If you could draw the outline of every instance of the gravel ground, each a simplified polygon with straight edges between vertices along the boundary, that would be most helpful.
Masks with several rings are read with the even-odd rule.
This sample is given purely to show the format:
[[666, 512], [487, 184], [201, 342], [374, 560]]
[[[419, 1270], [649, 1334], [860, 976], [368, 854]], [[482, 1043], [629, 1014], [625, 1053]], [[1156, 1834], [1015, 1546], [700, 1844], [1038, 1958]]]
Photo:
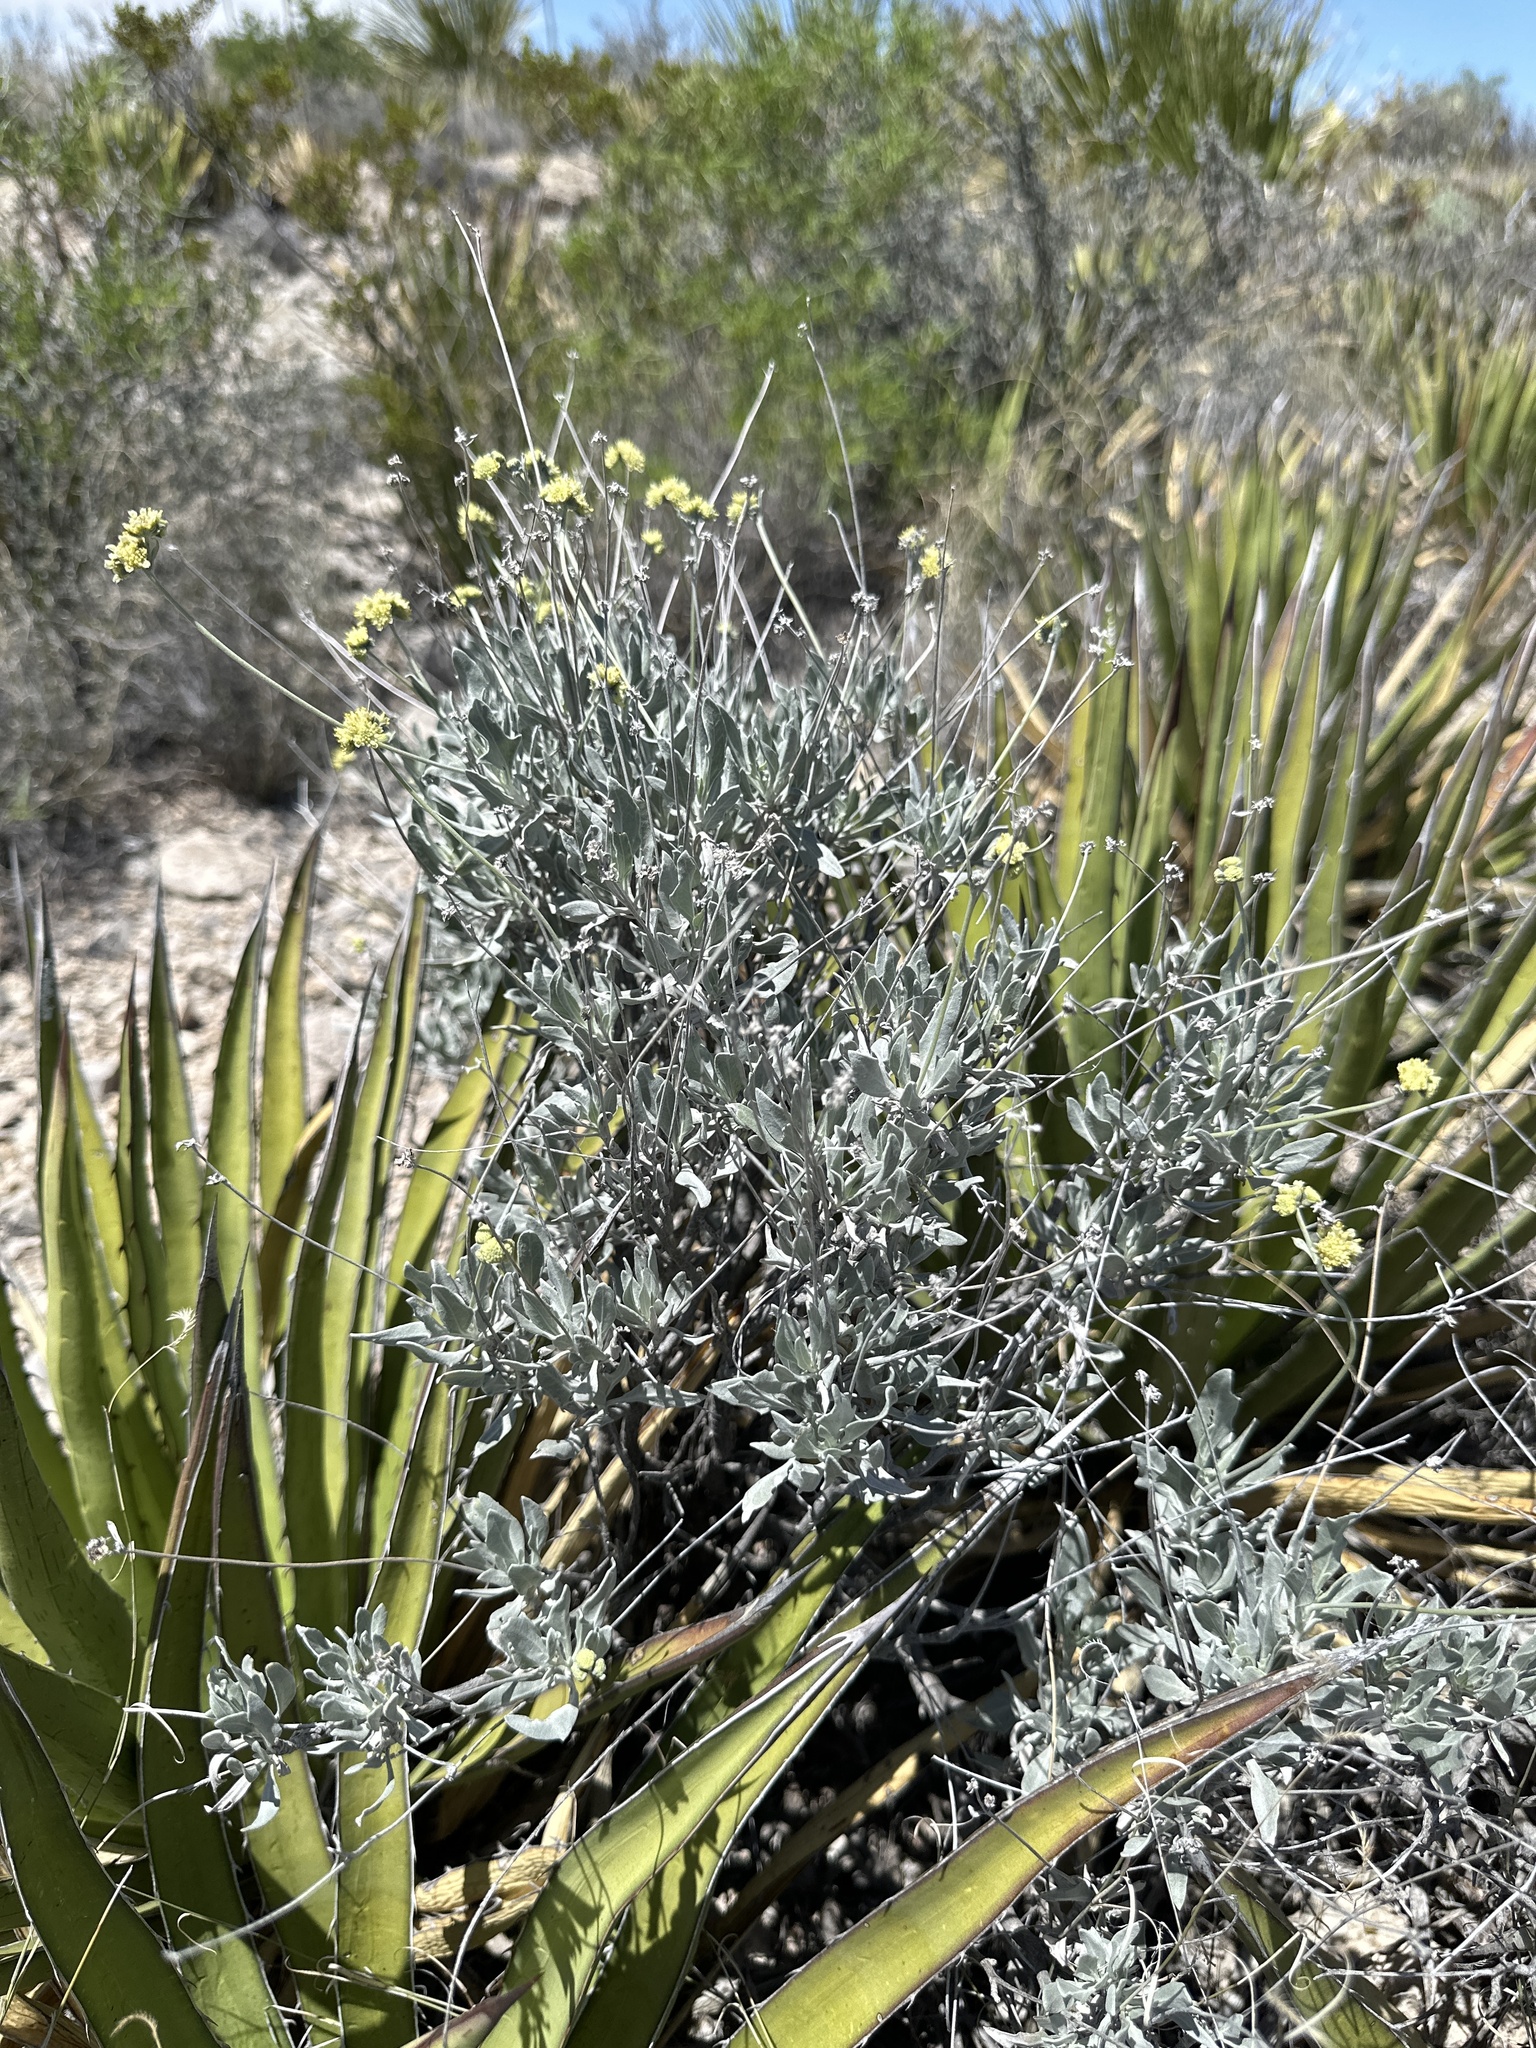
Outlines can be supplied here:
[[[162, 888], [174, 983], [197, 1114], [205, 1123], [224, 1008], [238, 960], [265, 893], [271, 888], [270, 948], [293, 874], [317, 820], [308, 808], [262, 807], [213, 787], [140, 794], [122, 809], [126, 824], [119, 838], [53, 856], [22, 878], [29, 891], [46, 888], [64, 1000], [81, 1058], [110, 1133], [114, 1125], [119, 1041], [126, 993], [135, 971], [143, 995], [152, 944], [157, 888]], [[307, 985], [308, 1080], [312, 1107], [339, 1066], [368, 980], [386, 961], [408, 900], [414, 866], [363, 775], [345, 776], [325, 822]], [[17, 910], [9, 908], [0, 937], [0, 1259], [7, 1275], [35, 1305], [41, 1276], [34, 1184], [36, 1129], [32, 998]]]

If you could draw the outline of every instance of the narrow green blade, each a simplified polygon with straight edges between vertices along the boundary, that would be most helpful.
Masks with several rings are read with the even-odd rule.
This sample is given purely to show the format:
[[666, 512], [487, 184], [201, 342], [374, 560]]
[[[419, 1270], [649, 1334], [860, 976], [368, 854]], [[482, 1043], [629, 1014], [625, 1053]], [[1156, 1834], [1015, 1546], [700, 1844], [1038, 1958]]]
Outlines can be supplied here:
[[260, 1206], [264, 1216], [272, 1216], [308, 1118], [303, 1030], [303, 984], [321, 833], [318, 829], [311, 837], [293, 880], [270, 971], [265, 1000], [260, 1097], [259, 1172]]
[[219, 2048], [178, 1975], [162, 1954], [155, 1935], [93, 1853], [75, 1823], [66, 1795], [8, 1678], [0, 1674], [0, 1830], [18, 1891], [57, 1976], [67, 1983], [96, 2037], [103, 2042], [128, 2042], [148, 2035], [159, 2048]]
[[1285, 1709], [1326, 1676], [1330, 1667], [1322, 1665], [1287, 1673], [1094, 1755], [1067, 1775], [1020, 1800], [947, 1859], [843, 1935], [766, 2000], [732, 2038], [728, 2048], [855, 2048], [939, 1972], [959, 1957], [1045, 1868], [1094, 1829], [1194, 1762]]

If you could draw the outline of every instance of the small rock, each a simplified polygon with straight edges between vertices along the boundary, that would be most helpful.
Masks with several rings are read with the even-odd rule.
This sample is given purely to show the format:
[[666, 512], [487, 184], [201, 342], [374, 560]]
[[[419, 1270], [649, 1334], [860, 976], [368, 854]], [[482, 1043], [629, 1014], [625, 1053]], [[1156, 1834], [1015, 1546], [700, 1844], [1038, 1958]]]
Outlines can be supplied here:
[[195, 901], [232, 901], [259, 892], [265, 878], [263, 868], [243, 849], [209, 831], [196, 828], [163, 842], [160, 851], [160, 877], [167, 895]]

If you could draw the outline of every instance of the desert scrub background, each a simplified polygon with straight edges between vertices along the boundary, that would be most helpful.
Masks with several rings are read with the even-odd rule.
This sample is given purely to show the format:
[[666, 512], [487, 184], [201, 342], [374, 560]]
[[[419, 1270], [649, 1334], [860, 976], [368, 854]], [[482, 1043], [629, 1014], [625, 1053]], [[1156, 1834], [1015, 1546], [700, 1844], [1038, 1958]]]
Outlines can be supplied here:
[[[259, 728], [271, 704], [193, 637], [139, 660], [137, 606], [107, 622], [74, 567], [110, 540], [113, 507], [187, 497], [190, 478], [212, 482], [199, 566], [256, 624], [225, 614], [223, 638], [241, 653], [309, 608], [334, 616], [376, 577], [322, 555], [360, 442], [400, 522], [369, 513], [360, 539], [387, 576], [466, 571], [454, 433], [468, 421], [490, 447], [515, 440], [501, 341], [534, 404], [555, 404], [577, 357], [589, 417], [695, 487], [719, 474], [752, 408], [754, 460], [778, 479], [777, 533], [809, 606], [839, 600], [856, 494], [870, 575], [889, 593], [902, 576], [894, 536], [911, 521], [945, 529], [968, 591], [1023, 583], [1044, 548], [1068, 565], [1062, 591], [1101, 572], [1139, 515], [1145, 484], [1194, 428], [1240, 435], [1282, 402], [1305, 440], [1358, 417], [1387, 457], [1405, 431], [1443, 488], [1442, 523], [1469, 541], [1531, 500], [1530, 144], [1488, 81], [1400, 88], [1364, 113], [1331, 101], [1315, 23], [1257, 0], [1141, 0], [1053, 17], [960, 15], [921, 0], [884, 12], [854, 0], [807, 0], [784, 14], [741, 9], [689, 48], [641, 35], [596, 53], [541, 54], [512, 7], [409, 7], [377, 20], [303, 10], [286, 29], [251, 20], [209, 36], [201, 10], [118, 10], [101, 54], [68, 58], [16, 49], [7, 60], [8, 489], [32, 495], [7, 511], [7, 672], [36, 663], [42, 688], [13, 687], [21, 741], [6, 774], [8, 809], [24, 817], [84, 803], [103, 763], [191, 740], [218, 767], [272, 791], [324, 771], [320, 724]], [[127, 300], [159, 306], [148, 347], [136, 346]], [[26, 341], [46, 303], [51, 348]], [[744, 554], [758, 597], [773, 571]], [[483, 286], [463, 232], [481, 237]], [[300, 315], [297, 349], [273, 338]]]

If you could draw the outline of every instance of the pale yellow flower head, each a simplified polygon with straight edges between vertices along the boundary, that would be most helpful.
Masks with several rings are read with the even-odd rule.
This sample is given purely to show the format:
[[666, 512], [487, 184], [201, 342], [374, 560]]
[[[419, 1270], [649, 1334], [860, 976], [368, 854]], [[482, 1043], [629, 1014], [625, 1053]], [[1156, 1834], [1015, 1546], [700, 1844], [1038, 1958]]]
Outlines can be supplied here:
[[359, 751], [378, 751], [388, 746], [393, 738], [393, 726], [388, 716], [368, 707], [351, 709], [333, 729], [337, 746], [333, 761], [339, 767], [347, 765]]
[[354, 606], [354, 618], [358, 625], [381, 632], [395, 620], [411, 616], [409, 604], [399, 592], [380, 588], [368, 596], [357, 601]]
[[654, 482], [646, 491], [645, 502], [647, 509], [654, 510], [665, 504], [681, 512], [691, 503], [694, 495], [691, 488], [683, 479], [673, 475]]
[[1415, 1057], [1402, 1060], [1397, 1066], [1397, 1077], [1400, 1088], [1406, 1093], [1421, 1094], [1427, 1097], [1435, 1093], [1439, 1085], [1437, 1077], [1430, 1063], [1422, 1058]]
[[347, 630], [343, 637], [343, 642], [349, 653], [360, 660], [368, 650], [370, 643], [370, 637], [368, 627], [360, 622]]
[[597, 685], [609, 688], [622, 700], [628, 694], [628, 682], [623, 670], [613, 663], [595, 665], [589, 672], [589, 681]]
[[471, 466], [473, 478], [477, 481], [487, 481], [493, 479], [506, 464], [506, 457], [498, 450], [492, 450], [474, 458]]
[[604, 456], [605, 469], [611, 473], [621, 466], [632, 474], [643, 474], [646, 466], [646, 460], [643, 452], [632, 440], [621, 438], [612, 443], [607, 449]]
[[681, 516], [712, 520], [718, 516], [716, 507], [708, 500], [693, 491], [685, 481], [674, 475], [660, 480], [648, 488], [645, 500], [648, 509], [654, 510], [664, 505], [669, 506]]
[[642, 530], [640, 537], [643, 544], [653, 553], [658, 554], [663, 551], [665, 544], [665, 539], [661, 529], [650, 527]]
[[1027, 861], [1029, 848], [1026, 841], [1018, 835], [1004, 832], [996, 837], [989, 848], [989, 857], [1014, 871], [1023, 867]]
[[898, 547], [904, 552], [913, 552], [921, 546], [926, 538], [924, 529], [915, 525], [909, 525], [898, 535]]
[[944, 574], [949, 565], [947, 550], [937, 543], [929, 543], [923, 550], [918, 559], [918, 571], [923, 580], [936, 580]]
[[728, 502], [726, 516], [730, 522], [737, 523], [760, 508], [761, 499], [759, 494], [742, 489], [735, 492]]
[[1294, 1217], [1304, 1208], [1315, 1208], [1321, 1205], [1322, 1195], [1313, 1187], [1304, 1181], [1294, 1180], [1276, 1185], [1272, 1200], [1276, 1215], [1283, 1218]]
[[482, 1223], [478, 1226], [472, 1247], [473, 1255], [479, 1263], [495, 1267], [505, 1266], [511, 1255], [511, 1247], [491, 1230], [488, 1225]]
[[591, 509], [580, 480], [564, 472], [556, 472], [539, 488], [539, 496], [542, 501], [554, 508], [573, 507], [579, 514], [587, 514]]
[[494, 521], [491, 514], [483, 507], [477, 504], [472, 503], [467, 505], [460, 505], [457, 514], [457, 526], [461, 538], [468, 538], [471, 527], [494, 527]]
[[158, 508], [144, 507], [127, 514], [116, 541], [106, 551], [105, 565], [112, 575], [114, 583], [120, 583], [128, 575], [152, 567], [154, 552], [149, 544], [164, 534], [167, 521]]
[[473, 583], [466, 582], [454, 586], [448, 595], [447, 602], [452, 610], [462, 610], [473, 600], [483, 595], [481, 588]]
[[1315, 1253], [1318, 1263], [1324, 1270], [1335, 1271], [1350, 1267], [1359, 1259], [1362, 1249], [1362, 1241], [1356, 1230], [1335, 1221], [1318, 1238], [1315, 1245]]
[[1240, 857], [1234, 855], [1224, 857], [1216, 863], [1213, 872], [1217, 884], [1234, 884], [1242, 881], [1244, 872], [1243, 862]]

